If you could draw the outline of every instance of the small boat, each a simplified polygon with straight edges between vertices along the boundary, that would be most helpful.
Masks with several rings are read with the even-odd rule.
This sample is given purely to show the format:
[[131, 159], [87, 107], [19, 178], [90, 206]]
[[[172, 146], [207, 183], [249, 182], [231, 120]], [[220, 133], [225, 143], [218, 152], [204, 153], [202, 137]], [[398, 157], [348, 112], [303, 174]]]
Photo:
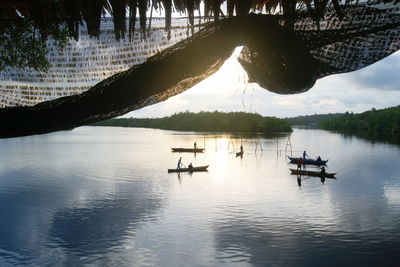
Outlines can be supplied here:
[[204, 152], [204, 148], [171, 148], [172, 152], [187, 152], [202, 153]]
[[236, 153], [236, 157], [241, 156], [243, 156], [243, 151], [238, 152]]
[[312, 171], [302, 170], [290, 169], [291, 173], [291, 174], [302, 175], [313, 176], [322, 177], [331, 178], [335, 178], [336, 173], [322, 173], [318, 171]]
[[[327, 160], [319, 160], [307, 158], [305, 159], [301, 158], [302, 160], [302, 164], [315, 165], [319, 166], [326, 165], [326, 163], [329, 161]], [[299, 159], [298, 157], [288, 157], [291, 163], [293, 163], [297, 164]]]
[[192, 169], [187, 168], [173, 169], [168, 169], [168, 173], [175, 172], [198, 172], [207, 171], [207, 168], [210, 166], [208, 165], [204, 166], [193, 167]]

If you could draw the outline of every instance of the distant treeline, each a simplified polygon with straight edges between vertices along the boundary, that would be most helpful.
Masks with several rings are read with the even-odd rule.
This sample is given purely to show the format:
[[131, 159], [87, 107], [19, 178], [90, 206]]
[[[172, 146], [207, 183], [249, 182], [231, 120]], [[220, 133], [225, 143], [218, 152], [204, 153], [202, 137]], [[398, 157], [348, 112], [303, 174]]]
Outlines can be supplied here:
[[308, 126], [317, 128], [320, 122], [324, 120], [340, 117], [341, 116], [345, 114], [343, 113], [331, 113], [327, 114], [320, 114], [310, 115], [300, 116], [288, 118], [284, 118], [284, 120], [293, 126]]
[[264, 117], [258, 114], [239, 112], [224, 113], [215, 111], [216, 112], [204, 112], [196, 113], [186, 112], [178, 113], [168, 117], [160, 118], [146, 118], [142, 119], [132, 118], [125, 118], [113, 119], [96, 123], [93, 125], [98, 126], [109, 126], [132, 127], [154, 128], [167, 130], [190, 131], [219, 132], [235, 132], [258, 133], [292, 132], [291, 126], [286, 122], [284, 120], [273, 117]]
[[319, 124], [320, 128], [328, 130], [332, 130], [350, 133], [351, 132], [391, 133], [400, 134], [400, 106], [378, 110], [374, 109], [359, 114], [355, 114], [347, 112], [341, 116], [337, 118], [328, 119], [320, 122]]

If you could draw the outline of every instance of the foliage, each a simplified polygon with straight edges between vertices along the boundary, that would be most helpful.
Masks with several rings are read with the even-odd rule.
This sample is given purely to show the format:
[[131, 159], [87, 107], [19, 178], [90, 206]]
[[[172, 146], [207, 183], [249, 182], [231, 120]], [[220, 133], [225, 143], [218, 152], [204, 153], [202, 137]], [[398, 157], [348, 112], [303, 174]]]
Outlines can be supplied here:
[[[108, 13], [114, 18], [114, 28], [117, 40], [124, 37], [126, 17], [128, 12], [129, 29], [130, 37], [133, 32], [138, 10], [142, 30], [146, 29], [149, 9], [161, 10], [165, 13], [166, 29], [170, 28], [172, 11], [187, 14], [191, 25], [194, 26], [194, 12], [203, 8], [202, 15], [207, 17], [213, 14], [215, 21], [219, 19], [222, 5], [225, 5], [224, 1], [206, 0], [173, 0], [138, 0], [66, 1], [55, 0], [51, 1], [25, 1], [5, 0], [1, 2], [0, 17], [2, 21], [0, 28], [0, 48], [2, 52], [0, 59], [0, 71], [4, 70], [7, 66], [20, 69], [29, 68], [44, 71], [48, 70], [49, 64], [46, 59], [46, 41], [52, 39], [59, 43], [67, 40], [68, 36], [78, 39], [79, 26], [82, 22], [86, 23], [89, 35], [98, 37], [100, 30], [100, 17]], [[346, 5], [341, 7], [339, 0], [315, 0], [313, 6], [310, 1], [298, 0], [253, 0], [249, 1], [230, 1], [226, 2], [228, 16], [241, 16], [261, 12], [269, 14], [275, 14], [279, 13], [290, 16], [284, 16], [286, 27], [294, 28], [294, 14], [311, 16], [319, 26], [319, 22], [324, 16], [325, 10], [333, 6], [338, 17], [342, 19], [345, 8], [351, 2], [358, 2], [358, 0], [346, 0]], [[386, 0], [385, 2], [398, 2], [398, 0]], [[40, 38], [37, 38], [37, 31], [40, 31]]]
[[[6, 28], [0, 36], [0, 48], [2, 52], [0, 56], [0, 71], [8, 67], [20, 69], [32, 68], [38, 71], [46, 71], [51, 67], [46, 57], [47, 53], [47, 45], [53, 42], [58, 48], [62, 49], [66, 46], [68, 39], [68, 31], [66, 25], [53, 23], [46, 25], [46, 28], [38, 28], [32, 20], [27, 19], [23, 19]], [[46, 41], [48, 37], [50, 41]]]
[[143, 119], [127, 118], [113, 119], [97, 123], [94, 125], [101, 126], [112, 126], [133, 127], [156, 128], [167, 130], [194, 131], [217, 132], [239, 132], [254, 133], [258, 132], [262, 133], [285, 132], [291, 132], [292, 130], [290, 125], [281, 119], [273, 117], [264, 117], [258, 114], [241, 112], [237, 112], [225, 113], [216, 111], [214, 112], [206, 112], [194, 113], [186, 112], [178, 113], [168, 117], [152, 119], [148, 118]]
[[330, 113], [328, 114], [318, 114], [310, 115], [300, 116], [289, 118], [284, 118], [284, 120], [294, 127], [294, 125], [299, 126], [311, 126], [318, 127], [318, 125], [320, 121], [339, 117], [343, 115], [343, 113]]
[[359, 114], [355, 114], [347, 112], [338, 118], [334, 118], [326, 120], [320, 122], [319, 126], [324, 129], [331, 130], [347, 132], [359, 132], [382, 133], [400, 133], [400, 105], [395, 107], [378, 110], [374, 109]]

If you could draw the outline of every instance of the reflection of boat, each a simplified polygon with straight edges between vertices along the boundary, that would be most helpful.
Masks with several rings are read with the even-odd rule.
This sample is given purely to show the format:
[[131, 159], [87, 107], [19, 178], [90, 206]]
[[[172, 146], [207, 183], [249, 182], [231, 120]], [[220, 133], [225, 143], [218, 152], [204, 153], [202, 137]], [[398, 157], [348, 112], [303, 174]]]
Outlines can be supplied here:
[[[302, 164], [307, 164], [320, 166], [325, 165], [329, 161], [327, 160], [319, 160], [306, 158], [306, 159], [301, 158], [302, 160]], [[293, 157], [288, 157], [291, 163], [293, 163], [297, 164], [299, 159], [300, 158]]]
[[318, 171], [312, 171], [302, 170], [290, 169], [290, 170], [292, 174], [301, 175], [315, 176], [319, 177], [334, 178], [335, 178], [336, 173], [324, 173], [324, 174]]
[[195, 148], [197, 149], [193, 148], [172, 148], [172, 150], [171, 148], [172, 152], [191, 152], [200, 153], [204, 152], [204, 148]]
[[169, 174], [171, 172], [196, 172], [207, 171], [207, 168], [210, 166], [208, 165], [204, 166], [193, 167], [192, 169], [187, 168], [173, 169], [168, 169]]
[[238, 152], [236, 153], [236, 157], [241, 156], [243, 156], [243, 151]]

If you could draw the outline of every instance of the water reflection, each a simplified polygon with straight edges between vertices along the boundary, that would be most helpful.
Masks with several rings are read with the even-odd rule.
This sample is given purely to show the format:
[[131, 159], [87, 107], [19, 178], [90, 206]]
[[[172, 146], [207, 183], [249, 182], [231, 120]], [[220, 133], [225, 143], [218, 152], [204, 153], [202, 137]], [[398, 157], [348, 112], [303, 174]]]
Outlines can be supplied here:
[[[142, 171], [138, 165], [130, 162], [121, 166], [126, 153], [120, 158], [118, 153], [110, 157], [110, 146], [104, 146], [104, 135], [97, 138], [91, 136], [83, 151], [81, 141], [73, 140], [75, 135], [72, 131], [56, 134], [15, 139], [1, 140], [0, 162], [7, 163], [0, 165], [0, 225], [0, 266], [17, 265], [48, 266], [80, 266], [88, 263], [97, 264], [101, 263], [121, 266], [117, 261], [130, 262], [136, 255], [138, 261], [141, 256], [133, 253], [134, 247], [131, 240], [137, 229], [147, 222], [156, 220], [165, 202], [165, 184], [154, 179], [141, 180]], [[114, 135], [112, 145], [114, 150], [118, 143], [118, 135]], [[75, 155], [71, 159], [65, 155]], [[84, 134], [79, 137], [86, 139]], [[98, 140], [103, 140], [103, 146]], [[142, 152], [142, 158], [147, 157]], [[119, 255], [118, 260], [113, 256]]]
[[365, 139], [371, 141], [371, 143], [376, 143], [374, 142], [381, 143], [385, 143], [396, 144], [400, 145], [400, 135], [398, 134], [373, 132], [363, 131], [355, 132], [348, 132], [340, 133], [346, 138], [350, 138], [356, 137]]
[[79, 182], [75, 187], [70, 185], [55, 186], [44, 183], [40, 185], [32, 185], [28, 187], [14, 188], [10, 194], [5, 195], [4, 191], [0, 196], [0, 213], [2, 218], [9, 218], [0, 220], [1, 251], [0, 257], [8, 263], [41, 264], [57, 263], [61, 259], [51, 258], [53, 253], [61, 253], [68, 266], [74, 266], [108, 257], [110, 252], [120, 252], [122, 246], [141, 224], [156, 219], [157, 210], [163, 207], [163, 196], [152, 191], [152, 185], [144, 186], [140, 184], [132, 185], [126, 184], [113, 190], [111, 194], [106, 189], [103, 193], [92, 183], [94, 190], [84, 187], [86, 197], [80, 199], [76, 192], [83, 191]]
[[72, 250], [75, 254], [85, 256], [93, 254], [102, 255], [108, 251], [116, 248], [123, 243], [130, 234], [134, 233], [136, 228], [142, 223], [147, 221], [156, 219], [154, 215], [158, 209], [162, 208], [162, 199], [153, 195], [151, 191], [142, 186], [138, 185], [133, 186], [128, 185], [124, 190], [129, 189], [129, 194], [123, 194], [124, 199], [118, 196], [121, 192], [106, 197], [102, 199], [97, 199], [85, 204], [84, 207], [66, 207], [59, 210], [54, 214], [50, 230], [51, 239], [59, 246]]
[[297, 178], [297, 182], [299, 187], [301, 187], [301, 175], [298, 175]]
[[[336, 266], [340, 265], [347, 266], [392, 266], [400, 260], [398, 244], [392, 236], [397, 234], [400, 229], [400, 225], [396, 225], [390, 232], [386, 233], [378, 229], [371, 229], [367, 231], [361, 231], [349, 232], [345, 230], [340, 230], [328, 225], [309, 224], [303, 221], [281, 218], [267, 219], [257, 221], [240, 218], [235, 218], [215, 225], [215, 233], [217, 256], [223, 262], [235, 262], [240, 261], [247, 262], [254, 266]], [[373, 237], [385, 234], [386, 241], [380, 242]]]
[[[294, 193], [284, 190], [285, 198], [276, 194], [265, 201], [266, 196], [260, 199], [257, 206], [247, 206], [247, 212], [237, 213], [240, 207], [230, 206], [214, 225], [214, 230], [219, 259], [224, 262], [245, 262], [255, 266], [335, 266], [339, 264], [359, 266], [379, 266], [392, 265], [400, 260], [400, 248], [398, 244], [400, 225], [398, 209], [389, 208], [386, 204], [396, 202], [393, 192], [398, 192], [398, 168], [395, 158], [399, 151], [397, 147], [388, 145], [369, 146], [368, 142], [355, 138], [349, 142], [341, 143], [339, 135], [333, 135], [319, 130], [311, 131], [297, 131], [293, 138], [293, 144], [311, 148], [315, 154], [328, 155], [331, 159], [327, 167], [341, 174], [340, 183], [328, 183], [324, 178], [296, 176], [297, 186], [302, 189], [301, 194], [295, 197], [296, 201], [287, 201]], [[270, 194], [274, 191], [264, 187], [265, 195]], [[319, 186], [313, 181], [320, 181], [324, 186]], [[390, 186], [386, 186], [387, 178], [391, 180]], [[280, 191], [276, 182], [274, 190]], [[307, 180], [306, 187], [301, 185]], [[318, 144], [324, 144], [320, 148]]]
[[[309, 156], [320, 155], [329, 159], [327, 170], [341, 174], [337, 180], [291, 175], [287, 158], [277, 152], [277, 139], [281, 149], [287, 141], [287, 135], [271, 139], [205, 136], [203, 146], [207, 149], [195, 157], [193, 153], [171, 154], [171, 145], [190, 147], [195, 139], [199, 140], [204, 136], [191, 133], [176, 135], [172, 132], [143, 129], [118, 129], [85, 127], [73, 131], [20, 139], [0, 140], [0, 176], [0, 266], [16, 265], [51, 266], [223, 266], [236, 264], [240, 266], [313, 266], [338, 265], [388, 265], [399, 262], [400, 245], [400, 183], [399, 146], [374, 143], [355, 137], [351, 139], [321, 130], [297, 130], [290, 136], [294, 151], [303, 151], [305, 147]], [[167, 173], [167, 169], [175, 167], [180, 155], [184, 164], [192, 162], [194, 166], [211, 164], [207, 173]], [[231, 147], [239, 148], [242, 143], [246, 155], [238, 159]], [[264, 150], [256, 149], [258, 140]]]

